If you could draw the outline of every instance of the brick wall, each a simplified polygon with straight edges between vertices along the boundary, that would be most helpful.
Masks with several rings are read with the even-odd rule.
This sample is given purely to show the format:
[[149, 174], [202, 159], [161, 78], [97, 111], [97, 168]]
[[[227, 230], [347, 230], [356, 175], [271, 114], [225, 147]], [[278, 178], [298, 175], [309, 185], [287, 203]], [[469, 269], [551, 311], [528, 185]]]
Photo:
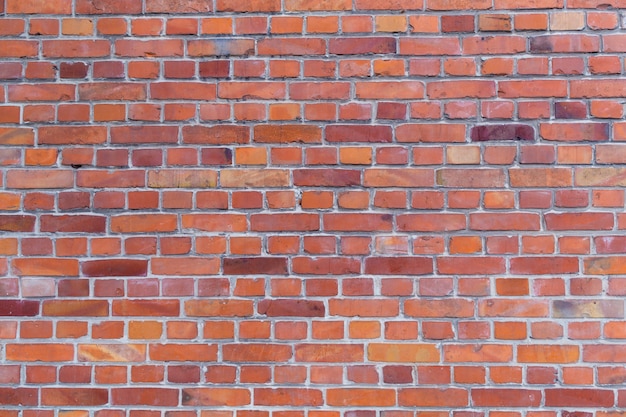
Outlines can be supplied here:
[[626, 142], [624, 58], [624, 0], [5, 0], [0, 1], [0, 339], [0, 417], [617, 417], [626, 406], [625, 229]]

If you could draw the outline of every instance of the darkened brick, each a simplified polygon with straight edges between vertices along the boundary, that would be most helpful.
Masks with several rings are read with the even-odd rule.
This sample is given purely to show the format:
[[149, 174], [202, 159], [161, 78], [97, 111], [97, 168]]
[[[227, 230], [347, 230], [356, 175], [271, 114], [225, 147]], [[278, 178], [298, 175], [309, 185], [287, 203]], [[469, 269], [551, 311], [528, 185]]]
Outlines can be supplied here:
[[264, 314], [271, 317], [278, 317], [282, 316], [289, 317], [324, 317], [325, 313], [325, 308], [322, 301], [303, 300], [281, 299], [273, 300], [265, 299], [260, 302], [258, 308], [259, 314]]
[[60, 66], [60, 77], [68, 79], [81, 79], [86, 77], [88, 72], [88, 65], [82, 62], [62, 62]]
[[559, 119], [585, 119], [587, 116], [587, 108], [584, 102], [556, 102], [554, 105], [555, 113], [555, 117]]
[[147, 276], [147, 260], [125, 259], [109, 259], [105, 260], [84, 261], [82, 265], [82, 271], [85, 276], [96, 277], [119, 276]]
[[39, 302], [32, 300], [0, 300], [0, 316], [36, 316], [39, 312]]
[[531, 141], [535, 141], [535, 131], [532, 126], [520, 124], [498, 124], [496, 125], [486, 125], [476, 126], [471, 129], [471, 138], [472, 142], [489, 141], [518, 140]]
[[287, 268], [287, 258], [275, 258], [267, 257], [265, 258], [224, 258], [223, 269], [224, 274], [229, 275], [244, 275], [267, 274], [273, 274], [286, 275], [288, 271]]

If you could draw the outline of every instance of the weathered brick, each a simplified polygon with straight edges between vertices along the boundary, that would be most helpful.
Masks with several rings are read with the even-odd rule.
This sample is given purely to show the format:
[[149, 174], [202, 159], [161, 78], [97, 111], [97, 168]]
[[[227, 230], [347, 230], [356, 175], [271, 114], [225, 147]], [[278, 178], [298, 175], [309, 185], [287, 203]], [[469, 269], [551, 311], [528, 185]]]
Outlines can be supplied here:
[[15, 169], [9, 171], [6, 176], [6, 187], [20, 189], [62, 189], [74, 187], [74, 175], [72, 171], [64, 170], [34, 170], [30, 169], [22, 170]]
[[624, 307], [622, 303], [611, 300], [577, 300], [556, 300], [552, 303], [553, 311], [553, 316], [561, 318], [624, 318]]
[[28, 128], [0, 127], [0, 145], [34, 145], [34, 131], [32, 128]]
[[215, 188], [217, 184], [218, 173], [213, 170], [188, 170], [171, 169], [167, 170], [156, 170], [148, 172], [148, 187], [155, 188]]
[[478, 308], [479, 316], [490, 317], [546, 317], [549, 312], [549, 303], [545, 301], [533, 300], [514, 300], [516, 301], [501, 299], [488, 299], [479, 303]]
[[219, 174], [220, 185], [224, 187], [240, 188], [259, 187], [285, 187], [290, 185], [289, 171], [285, 170], [273, 169], [222, 169]]
[[447, 187], [472, 188], [488, 188], [503, 187], [505, 183], [505, 178], [504, 171], [500, 169], [474, 169], [470, 170], [466, 169], [442, 168], [436, 171], [436, 185]]
[[543, 35], [530, 38], [530, 53], [565, 53], [588, 52], [599, 52], [600, 43], [600, 39], [598, 36], [590, 35]]

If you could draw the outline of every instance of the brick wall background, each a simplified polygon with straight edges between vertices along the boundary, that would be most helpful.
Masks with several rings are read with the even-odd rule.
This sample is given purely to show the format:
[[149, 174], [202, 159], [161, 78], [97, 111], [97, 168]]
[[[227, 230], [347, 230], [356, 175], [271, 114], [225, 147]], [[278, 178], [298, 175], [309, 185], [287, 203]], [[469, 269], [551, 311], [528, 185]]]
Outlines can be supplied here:
[[626, 49], [626, 1], [614, 0], [5, 0], [0, 1], [0, 317], [0, 417], [617, 417], [626, 405], [625, 227], [626, 142], [624, 56]]

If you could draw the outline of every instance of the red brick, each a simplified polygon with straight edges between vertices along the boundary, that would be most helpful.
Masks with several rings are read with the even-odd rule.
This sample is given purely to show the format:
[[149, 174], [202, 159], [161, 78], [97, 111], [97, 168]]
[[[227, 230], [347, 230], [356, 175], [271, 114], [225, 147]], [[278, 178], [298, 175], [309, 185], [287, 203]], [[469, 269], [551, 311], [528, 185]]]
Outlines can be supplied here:
[[217, 348], [215, 345], [197, 344], [153, 344], [149, 346], [149, 354], [151, 359], [157, 361], [176, 361], [209, 362], [216, 361], [217, 357]]
[[438, 272], [445, 274], [477, 275], [484, 274], [495, 274], [502, 273], [506, 270], [504, 261], [502, 258], [490, 257], [463, 257], [458, 256], [445, 258], [437, 260], [437, 268]]
[[101, 233], [105, 232], [106, 222], [106, 218], [102, 216], [80, 215], [73, 215], [69, 216], [65, 215], [59, 216], [45, 215], [39, 220], [41, 221], [40, 228], [42, 232], [50, 232], [57, 233], [62, 232], [69, 233], [73, 232], [96, 233]]
[[33, 232], [35, 224], [36, 219], [34, 216], [22, 215], [0, 215], [0, 230], [7, 232]]
[[462, 408], [468, 406], [469, 396], [468, 390], [460, 388], [405, 388], [400, 390], [398, 394], [398, 403], [400, 406], [421, 407], [458, 407]]
[[74, 357], [74, 348], [72, 345], [53, 343], [47, 343], [45, 344], [9, 344], [5, 345], [6, 359], [12, 361], [18, 361], [31, 362], [35, 361], [54, 362], [61, 362], [72, 361]]
[[41, 394], [41, 404], [51, 406], [94, 406], [107, 404], [109, 400], [108, 390], [100, 388], [43, 388]]
[[357, 259], [334, 257], [327, 257], [320, 259], [300, 257], [292, 259], [292, 272], [300, 274], [325, 275], [334, 274], [338, 275], [357, 274], [360, 272], [360, 263]]
[[484, 81], [444, 81], [432, 82], [427, 85], [427, 94], [429, 98], [434, 99], [467, 98], [485, 98], [494, 97], [496, 93], [496, 84], [492, 81]]
[[545, 402], [547, 406], [552, 407], [611, 407], [614, 403], [615, 400], [613, 391], [609, 390], [587, 389], [558, 389], [545, 389]]
[[532, 230], [536, 231], [540, 230], [540, 217], [532, 213], [474, 213], [470, 215], [470, 229], [484, 231], [491, 231], [500, 230], [504, 231], [515, 230]]
[[542, 399], [542, 394], [540, 390], [506, 389], [472, 389], [471, 395], [473, 404], [480, 407], [538, 407]]
[[251, 230], [256, 231], [308, 231], [319, 230], [320, 226], [319, 216], [316, 214], [292, 213], [294, 214], [255, 214], [250, 217]]
[[446, 318], [472, 317], [474, 314], [474, 303], [471, 301], [463, 299], [447, 299], [443, 300], [407, 300], [404, 305], [404, 310], [406, 315], [413, 317]]
[[287, 258], [271, 257], [266, 258], [225, 258], [223, 262], [223, 272], [227, 275], [238, 275], [243, 274], [247, 275], [252, 274], [264, 274], [287, 275]]
[[[248, 316], [252, 314], [253, 310], [253, 306], [251, 302], [246, 300], [230, 300], [226, 301], [216, 300], [194, 300], [185, 302], [185, 313], [190, 316], [194, 317], [215, 316]], [[205, 291], [205, 295], [222, 295], [224, 294], [214, 291], [213, 292]]]
[[104, 300], [51, 300], [45, 300], [43, 304], [42, 315], [47, 316], [71, 316], [82, 317], [107, 316], [109, 312], [109, 303]]
[[322, 391], [317, 389], [289, 388], [254, 388], [254, 404], [262, 406], [296, 406], [300, 407], [307, 406], [319, 406], [323, 404]]
[[132, 300], [114, 300], [112, 304], [112, 314], [115, 316], [177, 316], [179, 312], [179, 301], [170, 299], [156, 300], [148, 300], [134, 299]]
[[0, 302], [0, 316], [35, 316], [39, 314], [39, 302], [32, 300], [15, 300], [5, 299]]
[[577, 259], [572, 257], [542, 257], [538, 258], [526, 257], [520, 257], [510, 259], [510, 269], [513, 274], [524, 274], [545, 275], [552, 274], [575, 273], [579, 271]]
[[226, 361], [233, 361], [237, 362], [241, 361], [248, 362], [282, 362], [290, 360], [293, 355], [291, 346], [274, 344], [227, 344], [222, 346], [223, 352], [223, 359]]
[[293, 171], [294, 185], [301, 186], [345, 186], [356, 185], [360, 183], [360, 172], [356, 170], [338, 169], [298, 169]]
[[19, 259], [14, 259], [12, 263], [12, 272], [19, 276], [79, 276], [79, 265], [77, 260], [71, 259], [39, 258], [21, 258]]
[[146, 12], [151, 13], [168, 13], [172, 12], [179, 13], [189, 13], [208, 12], [212, 11], [211, 5], [201, 0], [192, 0], [188, 1], [171, 3], [164, 0], [146, 0]]
[[161, 258], [152, 258], [152, 273], [159, 275], [174, 275], [179, 276], [194, 275], [203, 275], [216, 274], [219, 270], [220, 263], [218, 258], [196, 258], [192, 257], [184, 258], [170, 257], [172, 258], [161, 257]]
[[550, 213], [545, 215], [546, 225], [548, 230], [610, 230], [614, 227], [613, 215], [609, 213], [597, 213], [588, 212], [584, 213]]
[[178, 128], [175, 126], [145, 126], [117, 126], [111, 128], [111, 143], [119, 144], [136, 143], [176, 143], [178, 140]]
[[38, 402], [37, 397], [37, 388], [0, 388], [0, 404], [7, 406], [36, 406]]
[[358, 362], [363, 360], [364, 356], [364, 350], [363, 345], [353, 344], [330, 344], [299, 344], [295, 346], [295, 360], [298, 362], [310, 362], [314, 363], [323, 362]]
[[474, 345], [450, 345], [444, 346], [444, 360], [448, 362], [509, 362], [512, 358], [513, 354], [511, 346], [491, 344], [482, 345], [476, 344]]
[[111, 389], [111, 399], [110, 401], [112, 405], [136, 405], [149, 404], [156, 407], [168, 407], [177, 406], [179, 402], [179, 390], [172, 388], [128, 388], [115, 388]]
[[285, 299], [276, 299], [268, 300], [266, 299], [261, 301], [258, 306], [258, 310], [259, 314], [263, 314], [272, 317], [324, 317], [325, 313], [325, 309], [324, 304], [320, 301], [297, 300]]
[[[76, 181], [78, 186], [89, 188], [107, 188], [130, 187], [141, 187], [145, 186], [145, 172], [138, 170], [128, 170], [123, 172], [119, 171], [91, 170], [78, 171]], [[114, 200], [115, 193], [109, 194], [102, 194], [102, 197], [107, 196]]]
[[147, 276], [147, 266], [148, 262], [144, 260], [126, 259], [110, 259], [108, 260], [100, 260], [86, 261], [82, 262], [82, 271], [84, 275], [94, 277], [123, 276]]
[[122, 215], [116, 216], [111, 219], [111, 231], [118, 233], [158, 232], [166, 232], [176, 230], [176, 224], [177, 216], [172, 214], [165, 214], [161, 215]]
[[249, 389], [227, 388], [189, 388], [182, 391], [182, 404], [185, 406], [243, 406], [251, 404], [251, 395]]
[[373, 142], [392, 142], [392, 132], [391, 128], [387, 126], [353, 125], [331, 125], [326, 127], [326, 140], [330, 142], [364, 142], [368, 143]]
[[503, 170], [497, 169], [479, 169], [473, 170], [449, 168], [443, 168], [436, 171], [436, 185], [447, 187], [472, 188], [500, 188], [504, 186], [505, 178]]
[[40, 128], [39, 132], [38, 143], [41, 144], [52, 144], [56, 145], [67, 144], [103, 144], [106, 140], [107, 129], [103, 126], [48, 126]]

